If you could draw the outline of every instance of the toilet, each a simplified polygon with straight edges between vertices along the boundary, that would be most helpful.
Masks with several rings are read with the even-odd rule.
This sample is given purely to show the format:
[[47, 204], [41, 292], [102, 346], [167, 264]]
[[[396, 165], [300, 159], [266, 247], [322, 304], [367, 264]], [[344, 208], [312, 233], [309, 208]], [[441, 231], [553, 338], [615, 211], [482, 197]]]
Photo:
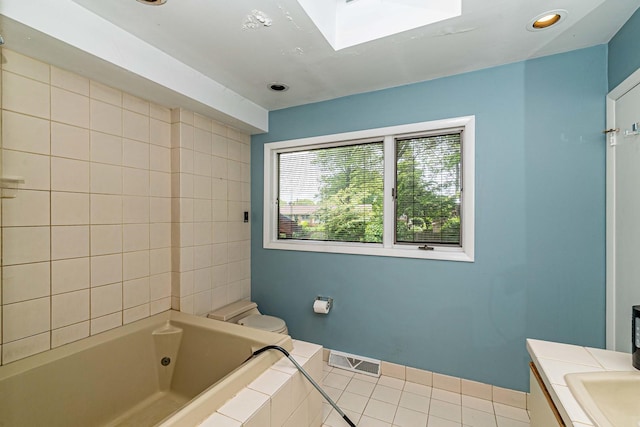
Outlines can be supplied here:
[[212, 319], [235, 323], [245, 326], [272, 332], [284, 334], [288, 334], [288, 330], [285, 321], [277, 317], [261, 314], [258, 309], [256, 303], [246, 300], [242, 300], [222, 307], [209, 313], [207, 317]]

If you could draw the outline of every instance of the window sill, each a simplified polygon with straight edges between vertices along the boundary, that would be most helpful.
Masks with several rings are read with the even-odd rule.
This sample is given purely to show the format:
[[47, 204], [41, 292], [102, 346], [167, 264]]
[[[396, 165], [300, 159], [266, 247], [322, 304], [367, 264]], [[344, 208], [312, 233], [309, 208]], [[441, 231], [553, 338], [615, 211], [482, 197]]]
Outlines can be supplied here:
[[434, 247], [434, 250], [423, 250], [419, 249], [415, 246], [403, 246], [384, 247], [379, 244], [356, 244], [329, 242], [312, 242], [308, 241], [298, 242], [265, 241], [263, 247], [267, 249], [299, 251], [312, 252], [363, 255], [393, 257], [438, 260], [464, 262], [474, 262], [473, 252], [462, 248]]

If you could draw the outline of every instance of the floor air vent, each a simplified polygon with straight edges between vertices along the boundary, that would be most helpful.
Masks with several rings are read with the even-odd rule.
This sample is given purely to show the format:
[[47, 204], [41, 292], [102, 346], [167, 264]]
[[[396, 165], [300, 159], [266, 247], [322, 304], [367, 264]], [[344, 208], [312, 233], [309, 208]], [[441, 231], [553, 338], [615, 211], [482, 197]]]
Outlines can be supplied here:
[[333, 367], [377, 377], [380, 377], [380, 361], [378, 360], [368, 358], [335, 351], [330, 352], [328, 364]]

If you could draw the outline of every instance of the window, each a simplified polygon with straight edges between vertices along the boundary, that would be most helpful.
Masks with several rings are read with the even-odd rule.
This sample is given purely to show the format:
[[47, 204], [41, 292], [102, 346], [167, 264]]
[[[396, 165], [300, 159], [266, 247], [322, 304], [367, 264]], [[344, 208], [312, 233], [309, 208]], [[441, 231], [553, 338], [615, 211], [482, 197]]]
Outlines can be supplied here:
[[265, 163], [264, 248], [275, 249], [344, 253], [467, 261], [474, 261], [474, 160], [475, 120], [472, 116], [458, 118], [265, 144]]

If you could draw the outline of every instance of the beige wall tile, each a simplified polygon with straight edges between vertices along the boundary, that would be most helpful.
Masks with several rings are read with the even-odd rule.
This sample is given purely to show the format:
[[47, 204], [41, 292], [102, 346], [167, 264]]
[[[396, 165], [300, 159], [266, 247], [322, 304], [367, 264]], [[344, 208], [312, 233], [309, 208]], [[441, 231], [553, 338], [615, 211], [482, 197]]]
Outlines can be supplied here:
[[3, 341], [6, 343], [42, 333], [50, 329], [50, 297], [36, 299], [12, 304], [3, 305]]
[[171, 173], [150, 171], [149, 176], [150, 181], [149, 188], [149, 193], [151, 196], [162, 197], [171, 197]]
[[51, 65], [50, 75], [51, 73], [51, 86], [57, 87], [80, 94], [85, 96], [89, 96], [89, 79]]
[[86, 289], [84, 290], [55, 295], [51, 299], [51, 328], [55, 329], [84, 321], [89, 320], [89, 313], [90, 291]]
[[241, 150], [242, 144], [238, 142], [232, 140], [228, 140], [228, 154], [227, 158], [230, 160], [237, 161], [241, 161]]
[[224, 159], [228, 157], [228, 141], [226, 137], [216, 134], [212, 134], [212, 155], [219, 157]]
[[51, 331], [51, 347], [53, 348], [88, 337], [89, 335], [90, 323], [87, 321], [52, 330]]
[[129, 94], [125, 92], [122, 98], [122, 105], [124, 109], [136, 112], [144, 115], [149, 116], [150, 112], [150, 103], [147, 101]]
[[31, 116], [4, 110], [2, 113], [2, 148], [48, 155], [50, 152], [50, 136], [49, 121]]
[[[97, 287], [122, 281], [122, 254], [111, 254], [113, 255], [95, 256], [91, 256], [91, 287]], [[92, 318], [97, 317], [92, 314]]]
[[150, 276], [150, 280], [149, 284], [150, 290], [150, 300], [152, 301], [167, 298], [171, 296], [171, 273], [164, 273]]
[[93, 130], [117, 136], [122, 136], [122, 112], [121, 108], [115, 106], [104, 102], [92, 99], [90, 101], [90, 128]]
[[150, 121], [150, 128], [149, 143], [167, 148], [171, 148], [171, 130], [172, 128], [170, 124], [152, 118]]
[[46, 119], [50, 119], [50, 100], [49, 85], [15, 74], [3, 70], [2, 74], [3, 80], [2, 103], [2, 108], [8, 110], [38, 117]]
[[122, 165], [122, 147], [123, 143], [121, 137], [107, 134], [99, 132], [91, 131], [90, 135], [91, 161], [116, 165]]
[[91, 224], [122, 224], [122, 209], [123, 205], [122, 200], [122, 196], [93, 194], [92, 193], [90, 201], [90, 208]]
[[170, 296], [165, 298], [159, 299], [160, 300], [151, 301], [149, 305], [150, 309], [150, 315], [158, 314], [158, 313], [171, 309], [171, 300]]
[[91, 317], [92, 319], [106, 315], [122, 311], [122, 282], [108, 285], [91, 288]]
[[194, 128], [194, 151], [205, 154], [212, 155], [212, 135], [210, 131], [203, 130], [198, 128]]
[[193, 123], [194, 127], [209, 132], [211, 132], [212, 124], [212, 120], [209, 118], [204, 116], [197, 113], [194, 113], [194, 121]]
[[95, 225], [91, 226], [91, 256], [119, 253], [123, 252], [123, 226], [119, 224], [115, 224], [113, 225]]
[[168, 108], [157, 104], [151, 103], [150, 106], [150, 117], [167, 123], [171, 123], [171, 110]]
[[150, 230], [148, 222], [143, 224], [125, 224], [123, 227], [123, 251], [127, 252], [145, 250], [149, 249]]
[[48, 296], [50, 289], [50, 266], [49, 262], [40, 262], [42, 263], [26, 264], [2, 267], [2, 300], [3, 304], [10, 304]]
[[461, 393], [461, 382], [460, 378], [448, 376], [443, 374], [433, 373], [433, 387], [449, 391], [456, 393]]
[[134, 168], [145, 169], [149, 169], [150, 153], [150, 147], [148, 143], [136, 141], [129, 139], [123, 139], [123, 165]]
[[98, 100], [120, 107], [122, 106], [122, 93], [121, 91], [94, 81], [90, 81], [90, 98]]
[[61, 123], [51, 122], [51, 153], [53, 156], [64, 157], [81, 160], [90, 160], [90, 143], [89, 130], [82, 128]]
[[167, 197], [150, 197], [150, 220], [152, 223], [159, 222], [171, 222], [171, 199]]
[[220, 178], [212, 178], [212, 199], [217, 201], [221, 200], [226, 201], [227, 199], [227, 180]]
[[167, 273], [171, 271], [171, 248], [167, 247], [166, 248], [154, 249], [150, 251], [150, 274], [152, 275], [164, 273]]
[[150, 299], [149, 288], [149, 277], [144, 277], [135, 280], [131, 280], [123, 282], [123, 307], [126, 309], [148, 303]]
[[492, 385], [463, 379], [461, 381], [461, 390], [463, 395], [471, 396], [486, 400], [492, 400]]
[[49, 64], [47, 64], [7, 49], [2, 50], [2, 69], [8, 71], [45, 83], [49, 83], [50, 75], [50, 69]]
[[127, 324], [147, 317], [150, 315], [150, 306], [149, 303], [123, 310], [123, 324]]
[[51, 259], [55, 260], [73, 258], [85, 257], [89, 256], [89, 226], [53, 226], [51, 229]]
[[90, 325], [90, 331], [91, 335], [97, 334], [117, 327], [122, 325], [122, 312], [117, 312], [108, 315], [97, 318], [92, 318]]
[[51, 291], [53, 295], [90, 288], [90, 258], [86, 257], [84, 258], [79, 258], [54, 261], [51, 262]]
[[149, 251], [140, 251], [136, 252], [123, 253], [123, 280], [130, 280], [149, 276]]
[[123, 137], [130, 139], [149, 143], [149, 117], [132, 111], [124, 110], [122, 122], [123, 126]]
[[493, 401], [499, 403], [504, 404], [510, 406], [526, 409], [526, 393], [514, 390], [493, 386]]
[[155, 249], [169, 247], [171, 246], [171, 223], [151, 223], [150, 226], [150, 248]]
[[89, 112], [89, 98], [85, 96], [59, 88], [51, 87], [51, 120], [84, 128], [89, 128], [90, 121]]
[[50, 334], [47, 330], [47, 332], [32, 336], [19, 340], [11, 342], [5, 342], [2, 347], [2, 362], [5, 364], [48, 350], [50, 347]]
[[122, 219], [124, 223], [142, 223], [149, 222], [149, 197], [129, 196], [123, 196], [123, 217]]
[[32, 190], [15, 190], [16, 197], [9, 199], [2, 199], [2, 226], [44, 226], [49, 225], [50, 221], [49, 212], [49, 192]]
[[4, 266], [16, 264], [20, 264], [47, 261], [50, 259], [50, 227], [4, 227], [2, 235], [3, 249], [3, 262]]
[[149, 145], [149, 169], [156, 171], [166, 172], [171, 173], [171, 151], [169, 148], [153, 145]]
[[4, 176], [16, 176], [24, 178], [25, 182], [19, 186], [24, 189], [50, 190], [50, 157], [42, 155], [33, 154], [9, 150], [2, 150], [2, 168]]
[[90, 166], [89, 162], [56, 157], [51, 157], [51, 189], [55, 191], [89, 192], [90, 186]]
[[90, 170], [90, 187], [91, 193], [109, 194], [118, 195], [122, 194], [123, 190], [123, 168], [120, 166], [97, 163], [91, 163]]
[[207, 177], [211, 177], [212, 163], [211, 156], [207, 154], [195, 152], [194, 155], [194, 174], [203, 176]]
[[149, 196], [150, 185], [149, 180], [150, 178], [148, 170], [124, 167], [122, 171], [123, 189], [123, 195], [144, 196]]
[[227, 173], [228, 169], [227, 160], [216, 156], [212, 156], [212, 178], [218, 178], [227, 179]]

